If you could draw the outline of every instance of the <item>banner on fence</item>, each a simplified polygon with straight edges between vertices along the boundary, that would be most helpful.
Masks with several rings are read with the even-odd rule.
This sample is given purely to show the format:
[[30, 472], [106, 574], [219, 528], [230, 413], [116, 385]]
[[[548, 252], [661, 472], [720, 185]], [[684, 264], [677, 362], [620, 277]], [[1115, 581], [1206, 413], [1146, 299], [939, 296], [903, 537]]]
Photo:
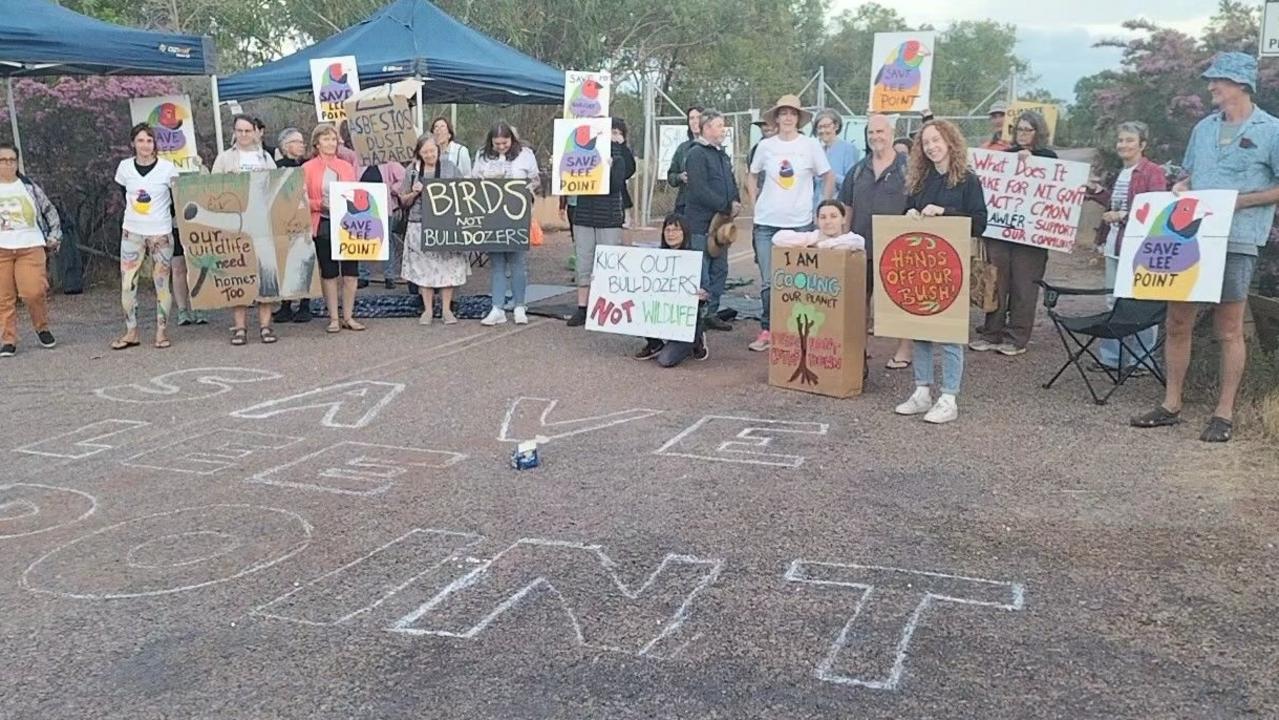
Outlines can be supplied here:
[[909, 218], [902, 216], [873, 216], [875, 282], [874, 286], [875, 336], [950, 343], [966, 343], [968, 338], [971, 231], [971, 220], [966, 217]]
[[388, 188], [384, 183], [345, 182], [332, 182], [329, 186], [328, 195], [331, 220], [330, 229], [331, 258], [341, 261], [384, 261], [389, 259], [390, 227]]
[[1143, 300], [1217, 303], [1221, 300], [1228, 241], [1238, 194], [1235, 190], [1188, 191], [1177, 196], [1169, 192], [1144, 193], [1134, 198], [1122, 239], [1114, 290], [1115, 296]]
[[186, 175], [178, 179], [173, 191], [178, 227], [185, 253], [192, 305], [197, 310], [251, 305], [255, 302], [320, 296], [320, 283], [302, 172], [300, 167], [244, 173]]
[[310, 67], [314, 102], [318, 121], [338, 124], [347, 118], [345, 104], [348, 99], [360, 91], [357, 63], [355, 57], [349, 56], [310, 59]]
[[420, 251], [505, 252], [528, 248], [532, 214], [532, 196], [526, 179], [434, 179], [426, 181], [419, 201], [422, 230]]
[[154, 134], [157, 155], [174, 163], [180, 173], [197, 173], [203, 169], [197, 146], [193, 114], [189, 95], [169, 95], [165, 96], [129, 99], [132, 123], [136, 125], [144, 123], [150, 126]]
[[689, 342], [694, 340], [698, 315], [698, 294], [703, 254], [699, 252], [653, 248], [599, 245], [595, 251], [588, 304], [587, 329], [603, 332]]
[[988, 225], [983, 237], [1007, 241], [1069, 253], [1073, 249], [1078, 232], [1090, 169], [1087, 163], [1033, 156], [1023, 158], [1014, 153], [969, 148], [972, 167], [981, 180], [988, 209]]
[[[657, 173], [659, 182], [665, 183], [670, 165], [680, 144], [687, 140], [688, 129], [686, 125], [660, 125], [659, 129], [658, 158]], [[735, 141], [733, 128], [726, 125], [724, 138], [721, 146], [732, 162], [734, 158]]]

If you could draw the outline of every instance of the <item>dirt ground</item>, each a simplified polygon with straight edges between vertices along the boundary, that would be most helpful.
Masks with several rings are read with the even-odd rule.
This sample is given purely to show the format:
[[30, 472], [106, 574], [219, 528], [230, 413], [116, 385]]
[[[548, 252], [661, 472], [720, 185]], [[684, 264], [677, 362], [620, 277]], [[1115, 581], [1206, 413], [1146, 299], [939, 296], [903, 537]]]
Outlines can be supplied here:
[[[1209, 408], [1189, 408], [1190, 423], [1165, 431], [1134, 431], [1125, 420], [1161, 397], [1153, 379], [1134, 380], [1102, 408], [1091, 403], [1077, 375], [1041, 389], [1063, 358], [1058, 340], [1042, 316], [1029, 353], [1017, 358], [969, 353], [959, 422], [936, 428], [891, 413], [913, 384], [908, 373], [883, 370], [892, 341], [872, 338], [870, 384], [862, 397], [838, 400], [767, 387], [765, 357], [747, 351], [754, 324], [710, 335], [711, 360], [667, 370], [629, 359], [638, 342], [537, 318], [527, 327], [420, 326], [413, 320], [370, 320], [368, 332], [325, 336], [321, 323], [282, 326], [278, 345], [229, 346], [224, 315], [208, 326], [175, 329], [172, 349], [107, 350], [121, 326], [115, 289], [108, 284], [52, 303], [59, 347], [42, 351], [24, 325], [21, 352], [0, 362], [4, 470], [0, 498], [0, 718], [1073, 718], [1279, 718], [1279, 685], [1272, 667], [1279, 639], [1279, 473], [1273, 448], [1248, 434], [1223, 447], [1196, 441]], [[532, 256], [534, 282], [567, 284], [568, 239], [557, 234]], [[1081, 254], [1051, 258], [1049, 278], [1098, 285], [1102, 271]], [[508, 463], [515, 441], [540, 438], [541, 468], [516, 472]], [[731, 276], [758, 278], [746, 246], [735, 251]], [[467, 290], [487, 291], [481, 272]]]

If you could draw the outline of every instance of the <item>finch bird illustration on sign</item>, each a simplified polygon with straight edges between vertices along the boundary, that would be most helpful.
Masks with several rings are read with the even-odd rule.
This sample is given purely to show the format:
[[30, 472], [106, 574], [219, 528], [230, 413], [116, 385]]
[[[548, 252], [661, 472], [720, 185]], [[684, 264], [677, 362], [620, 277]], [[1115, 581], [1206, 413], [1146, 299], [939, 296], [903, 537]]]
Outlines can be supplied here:
[[376, 201], [366, 189], [356, 189], [348, 196], [344, 196], [347, 211], [341, 222], [340, 231], [342, 241], [365, 242], [375, 241], [380, 243], [385, 235]]
[[349, 94], [351, 89], [348, 83], [348, 75], [342, 63], [335, 62], [330, 64], [326, 70], [322, 87], [322, 91], [327, 97], [331, 92], [333, 97], [343, 94]]
[[602, 88], [601, 84], [593, 78], [588, 78], [576, 88], [569, 100], [569, 104], [571, 111], [575, 117], [598, 117], [601, 113], [601, 105], [599, 99], [600, 92]]
[[565, 143], [559, 171], [565, 176], [580, 178], [584, 178], [594, 173], [601, 164], [601, 160], [597, 145], [599, 138], [592, 133], [591, 125], [584, 124], [579, 126], [570, 134]]
[[873, 75], [871, 86], [871, 110], [881, 112], [917, 111], [927, 106], [931, 73], [932, 33], [890, 33], [876, 35], [872, 67]]
[[155, 133], [156, 146], [157, 152], [163, 155], [180, 153], [185, 147], [187, 140], [183, 128], [184, 122], [187, 118], [186, 111], [178, 104], [171, 102], [163, 102], [155, 107], [148, 118], [148, 124]]
[[1134, 283], [1134, 298], [1141, 299], [1188, 300], [1197, 283], [1200, 271], [1201, 251], [1198, 235], [1203, 222], [1211, 213], [1201, 208], [1199, 199], [1192, 197], [1182, 197], [1167, 206], [1155, 216], [1148, 235], [1141, 243], [1133, 259], [1133, 272], [1135, 277], [1148, 276]]

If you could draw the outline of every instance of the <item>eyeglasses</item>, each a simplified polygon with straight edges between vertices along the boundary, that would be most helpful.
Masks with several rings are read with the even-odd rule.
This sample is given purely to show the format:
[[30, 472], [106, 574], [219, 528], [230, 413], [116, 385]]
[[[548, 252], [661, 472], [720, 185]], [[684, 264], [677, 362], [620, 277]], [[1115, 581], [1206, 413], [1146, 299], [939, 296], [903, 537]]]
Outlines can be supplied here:
[[18, 160], [16, 157], [0, 157], [0, 163], [7, 164], [17, 164]]
[[1023, 126], [1019, 126], [1016, 128], [1017, 132], [1035, 132], [1035, 128], [1031, 127]]

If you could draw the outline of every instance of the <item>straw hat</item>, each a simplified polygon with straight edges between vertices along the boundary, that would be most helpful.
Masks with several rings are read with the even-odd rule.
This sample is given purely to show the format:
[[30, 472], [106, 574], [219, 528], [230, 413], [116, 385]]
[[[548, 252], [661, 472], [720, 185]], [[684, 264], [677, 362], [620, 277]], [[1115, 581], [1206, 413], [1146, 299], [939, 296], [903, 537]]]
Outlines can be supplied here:
[[723, 213], [716, 213], [711, 220], [708, 233], [707, 253], [714, 257], [718, 257], [721, 253], [735, 242], [737, 234], [737, 229], [733, 218]]
[[778, 111], [784, 108], [790, 108], [796, 110], [800, 116], [796, 127], [801, 127], [808, 124], [812, 119], [812, 113], [803, 109], [801, 101], [798, 96], [792, 94], [788, 94], [781, 97], [774, 105], [762, 114], [762, 118], [775, 125], [778, 123], [776, 118]]

